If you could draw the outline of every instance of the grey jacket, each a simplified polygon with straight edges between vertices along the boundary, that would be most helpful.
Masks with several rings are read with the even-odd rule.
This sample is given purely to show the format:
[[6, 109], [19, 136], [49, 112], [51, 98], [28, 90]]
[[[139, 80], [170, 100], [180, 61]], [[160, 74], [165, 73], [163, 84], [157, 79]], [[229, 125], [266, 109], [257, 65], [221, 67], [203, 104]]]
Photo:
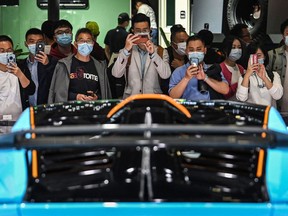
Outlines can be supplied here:
[[[48, 100], [48, 104], [53, 103], [61, 102], [65, 102], [68, 101], [68, 95], [70, 79], [70, 73], [73, 55], [72, 55], [58, 61], [58, 62], [55, 68], [50, 87], [49, 92]], [[100, 61], [96, 60], [92, 57], [91, 57], [94, 62], [96, 69], [98, 73], [100, 86], [101, 90], [101, 98], [104, 99], [110, 99], [111, 97], [110, 87], [109, 85], [108, 78], [106, 72], [107, 67], [105, 61]]]
[[131, 95], [137, 94], [141, 94], [162, 93], [160, 85], [160, 78], [165, 79], [169, 78], [171, 74], [169, 63], [169, 57], [166, 49], [163, 50], [163, 57], [161, 58], [157, 53], [157, 48], [155, 45], [155, 53], [152, 60], [148, 54], [147, 55], [143, 78], [141, 71], [141, 61], [139, 52], [137, 46], [133, 46], [131, 53], [131, 62], [128, 71], [126, 71], [126, 67], [129, 57], [124, 54], [124, 49], [121, 50], [115, 63], [112, 70], [112, 75], [118, 78], [125, 75], [126, 80], [126, 84], [124, 92], [123, 98], [127, 98]]
[[273, 71], [277, 72], [280, 76], [280, 78], [283, 86], [284, 79], [285, 81], [286, 71], [286, 58], [285, 49], [285, 45], [280, 47], [276, 49], [275, 50], [275, 54], [274, 54], [274, 50], [270, 50], [268, 53], [269, 57], [269, 64], [267, 65], [267, 69], [271, 69], [272, 65], [273, 57], [273, 55], [276, 55], [275, 56], [274, 64], [272, 70]]

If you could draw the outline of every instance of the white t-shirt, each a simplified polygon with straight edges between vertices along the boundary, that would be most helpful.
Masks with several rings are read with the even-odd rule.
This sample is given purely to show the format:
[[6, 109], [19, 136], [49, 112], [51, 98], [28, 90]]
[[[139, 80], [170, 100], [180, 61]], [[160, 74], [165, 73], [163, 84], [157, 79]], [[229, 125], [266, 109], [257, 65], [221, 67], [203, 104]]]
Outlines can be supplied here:
[[4, 72], [0, 70], [0, 114], [1, 116], [6, 115], [11, 115], [11, 120], [15, 120], [18, 118], [22, 111], [22, 106], [20, 93], [20, 89], [18, 79], [15, 75], [8, 72]]
[[[282, 97], [283, 93], [283, 88], [281, 84], [280, 76], [277, 72], [273, 72], [274, 75], [273, 86], [268, 90], [266, 86], [263, 87], [263, 80], [256, 74], [251, 75], [249, 79], [249, 88], [247, 88], [241, 85], [243, 78], [242, 76], [239, 77], [238, 86], [236, 94], [236, 98], [241, 101], [245, 101], [251, 103], [262, 105], [270, 106], [271, 105], [275, 107], [276, 107], [276, 100], [278, 100]], [[265, 77], [268, 77], [267, 73]]]
[[154, 11], [150, 6], [146, 4], [142, 4], [139, 8], [137, 13], [141, 13], [144, 14], [150, 18], [150, 20], [151, 28], [156, 29], [157, 29], [157, 26], [156, 19]]

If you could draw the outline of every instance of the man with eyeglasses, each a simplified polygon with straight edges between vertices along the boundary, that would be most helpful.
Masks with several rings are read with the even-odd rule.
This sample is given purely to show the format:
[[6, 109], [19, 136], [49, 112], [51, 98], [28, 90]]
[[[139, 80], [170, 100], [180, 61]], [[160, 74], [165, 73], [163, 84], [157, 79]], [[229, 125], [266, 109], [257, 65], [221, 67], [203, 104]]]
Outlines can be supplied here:
[[76, 54], [77, 50], [76, 49], [72, 44], [72, 32], [73, 28], [70, 22], [66, 20], [62, 19], [63, 20], [56, 21], [54, 25], [54, 38], [55, 42], [51, 46], [50, 55], [51, 55], [58, 59], [61, 59], [73, 54]]
[[161, 48], [153, 44], [150, 37], [150, 19], [145, 15], [140, 13], [133, 16], [132, 21], [132, 30], [134, 34], [130, 34], [127, 36], [124, 49], [120, 50], [118, 57], [112, 69], [112, 75], [117, 78], [119, 78], [125, 75], [126, 83], [123, 98], [129, 97], [130, 95], [139, 94], [163, 93], [160, 86], [160, 78], [165, 79], [170, 78], [171, 72], [169, 65], [168, 51], [162, 48], [162, 55], [159, 51]]
[[[44, 36], [43, 32], [37, 28], [31, 28], [26, 32], [25, 37], [25, 45], [29, 51], [29, 56], [24, 59], [19, 61], [18, 64], [21, 69], [25, 74], [29, 74], [32, 78], [32, 79], [36, 86], [35, 93], [29, 97], [29, 105], [34, 106], [42, 104], [46, 104], [48, 100], [48, 95], [51, 81], [55, 67], [57, 63], [57, 59], [50, 55], [46, 55], [44, 49], [45, 49]], [[39, 47], [43, 50], [38, 49]]]
[[92, 33], [89, 29], [85, 28], [80, 28], [77, 32], [75, 36], [75, 40], [74, 44], [77, 49], [77, 53], [75, 55], [71, 55], [58, 61], [55, 69], [50, 88], [49, 94], [48, 103], [64, 102], [74, 100], [85, 101], [89, 101], [101, 99], [107, 99], [111, 98], [110, 89], [107, 76], [106, 71], [107, 66], [106, 61], [101, 61], [97, 60], [90, 56], [91, 51], [92, 53], [94, 42]]
[[[35, 85], [28, 74], [24, 74], [21, 70], [17, 65], [15, 61], [15, 57], [13, 53], [13, 42], [11, 38], [6, 35], [0, 35], [0, 113], [1, 115], [0, 120], [16, 120], [19, 116], [21, 114], [22, 110], [26, 108], [25, 100], [29, 95], [33, 95], [35, 91]], [[9, 61], [12, 59], [14, 61]]]

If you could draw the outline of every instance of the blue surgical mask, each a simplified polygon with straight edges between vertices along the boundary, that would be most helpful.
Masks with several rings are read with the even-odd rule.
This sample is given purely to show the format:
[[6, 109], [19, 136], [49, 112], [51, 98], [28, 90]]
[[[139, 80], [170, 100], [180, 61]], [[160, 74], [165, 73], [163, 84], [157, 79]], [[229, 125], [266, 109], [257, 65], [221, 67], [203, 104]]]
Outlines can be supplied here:
[[83, 56], [87, 56], [92, 52], [93, 48], [93, 44], [83, 43], [82, 44], [78, 44], [78, 52]]
[[57, 42], [59, 45], [64, 46], [69, 46], [71, 44], [72, 40], [72, 34], [64, 34], [66, 33], [62, 34], [56, 36]]
[[264, 63], [265, 59], [263, 58], [258, 58], [258, 62], [259, 64], [263, 64], [264, 66]]
[[188, 55], [188, 59], [195, 58], [197, 58], [199, 61], [199, 63], [203, 62], [205, 54], [204, 56], [204, 52], [189, 52]]
[[288, 36], [285, 36], [285, 45], [288, 46]]
[[7, 58], [7, 54], [9, 53], [6, 52], [4, 53], [0, 53], [0, 63], [5, 64], [3, 65], [7, 65], [8, 61]]
[[34, 55], [36, 54], [36, 44], [32, 44], [28, 45], [29, 52]]
[[176, 51], [176, 54], [177, 52], [180, 56], [184, 56], [186, 54], [185, 50], [186, 52], [186, 42], [183, 42], [179, 43], [174, 43], [176, 44], [178, 48], [174, 50]]
[[231, 51], [229, 55], [229, 59], [232, 61], [236, 61], [240, 59], [242, 55], [242, 49], [231, 49]]

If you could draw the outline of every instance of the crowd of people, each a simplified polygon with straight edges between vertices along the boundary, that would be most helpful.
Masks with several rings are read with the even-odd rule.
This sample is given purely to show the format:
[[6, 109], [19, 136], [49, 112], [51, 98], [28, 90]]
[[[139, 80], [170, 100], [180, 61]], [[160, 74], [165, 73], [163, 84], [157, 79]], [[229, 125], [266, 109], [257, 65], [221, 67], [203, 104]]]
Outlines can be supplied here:
[[[288, 92], [288, 71], [286, 66], [288, 62], [288, 19], [284, 21], [280, 27], [284, 42], [278, 48], [268, 51], [266, 46], [260, 42], [255, 42], [251, 36], [246, 25], [237, 23], [223, 41], [220, 51], [212, 47], [213, 35], [209, 30], [204, 29], [197, 33], [190, 36], [182, 25], [176, 24], [171, 27], [170, 47], [164, 48], [159, 46], [157, 40], [157, 26], [153, 9], [143, 1], [136, 1], [137, 12], [131, 19], [127, 13], [121, 13], [118, 17], [118, 25], [107, 33], [104, 40], [105, 48], [101, 47], [96, 40], [100, 32], [98, 24], [92, 20], [83, 25], [83, 28], [78, 29], [73, 39], [73, 25], [68, 21], [62, 19], [56, 22], [48, 21], [43, 22], [41, 29], [32, 28], [27, 31], [25, 37], [25, 45], [29, 51], [28, 57], [16, 62], [7, 60], [7, 56], [13, 52], [13, 41], [8, 35], [0, 35], [0, 114], [9, 116], [14, 121], [25, 108], [42, 104], [64, 102], [72, 100], [89, 101], [102, 99], [123, 98], [136, 94], [166, 94], [175, 99], [202, 100], [224, 99], [273, 106], [283, 112], [287, 112]], [[45, 49], [39, 49], [41, 44], [45, 43]], [[126, 30], [132, 20], [130, 32]]]

